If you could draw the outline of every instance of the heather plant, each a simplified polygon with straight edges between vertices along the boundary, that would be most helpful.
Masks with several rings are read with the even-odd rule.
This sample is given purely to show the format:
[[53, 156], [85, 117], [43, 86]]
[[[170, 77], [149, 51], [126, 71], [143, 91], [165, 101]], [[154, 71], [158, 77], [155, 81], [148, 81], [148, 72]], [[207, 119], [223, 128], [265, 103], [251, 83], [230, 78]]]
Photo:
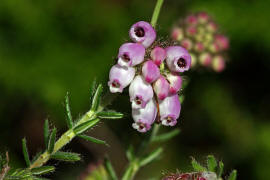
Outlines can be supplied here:
[[[43, 175], [54, 172], [56, 167], [46, 164], [52, 159], [60, 161], [75, 162], [81, 160], [81, 155], [77, 153], [62, 151], [63, 147], [70, 143], [73, 138], [80, 138], [93, 143], [107, 145], [105, 141], [84, 134], [94, 127], [101, 121], [107, 119], [122, 119], [123, 113], [112, 110], [107, 110], [106, 106], [118, 96], [114, 93], [123, 93], [128, 86], [129, 99], [130, 99], [133, 122], [132, 127], [141, 133], [145, 133], [145, 139], [143, 139], [141, 145], [136, 148], [131, 144], [126, 153], [129, 162], [121, 177], [122, 180], [133, 180], [140, 169], [160, 157], [163, 151], [162, 147], [157, 148], [151, 152], [148, 151], [151, 145], [158, 142], [164, 142], [174, 137], [179, 134], [180, 130], [176, 128], [166, 133], [160, 133], [159, 130], [162, 126], [175, 126], [180, 115], [181, 107], [181, 102], [183, 102], [183, 90], [185, 87], [185, 79], [183, 73], [189, 70], [192, 65], [193, 58], [188, 51], [190, 48], [186, 47], [185, 43], [176, 44], [175, 42], [168, 40], [157, 39], [157, 33], [155, 28], [163, 0], [158, 0], [150, 23], [145, 21], [140, 21], [132, 25], [129, 31], [129, 35], [132, 42], [127, 42], [120, 46], [116, 63], [110, 70], [109, 75], [108, 88], [111, 93], [107, 96], [102, 96], [103, 86], [94, 82], [93, 83], [90, 91], [91, 97], [90, 109], [82, 116], [74, 120], [71, 111], [69, 103], [69, 95], [67, 94], [65, 100], [67, 131], [58, 137], [56, 128], [50, 128], [49, 120], [45, 120], [44, 125], [44, 142], [45, 149], [39, 153], [31, 160], [28, 153], [26, 137], [22, 141], [22, 150], [27, 168], [13, 169], [9, 165], [9, 158], [8, 153], [0, 159], [1, 170], [0, 179], [44, 179]], [[186, 179], [207, 180], [218, 180], [222, 179], [223, 166], [222, 162], [217, 163], [213, 156], [209, 156], [207, 163], [208, 167], [203, 167], [193, 159], [192, 164], [195, 172], [189, 173], [178, 173], [167, 175], [162, 180]], [[87, 179], [107, 179], [118, 180], [118, 175], [115, 173], [114, 168], [108, 157], [104, 159], [104, 163], [89, 167], [91, 172], [82, 178]], [[236, 171], [233, 171], [227, 180], [236, 180]], [[225, 46], [222, 37], [217, 46]], [[202, 16], [201, 23], [206, 23], [205, 16]], [[220, 65], [218, 64], [218, 71], [220, 71]], [[201, 48], [198, 45], [197, 51]]]

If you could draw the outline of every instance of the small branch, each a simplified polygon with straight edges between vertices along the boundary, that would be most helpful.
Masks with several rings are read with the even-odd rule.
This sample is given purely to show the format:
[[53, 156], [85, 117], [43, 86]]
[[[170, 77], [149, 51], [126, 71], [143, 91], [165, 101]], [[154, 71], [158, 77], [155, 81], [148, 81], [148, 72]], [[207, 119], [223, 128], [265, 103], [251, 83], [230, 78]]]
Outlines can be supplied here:
[[47, 151], [46, 151], [42, 154], [30, 165], [29, 169], [31, 169], [42, 166], [44, 164], [50, 159], [50, 155], [53, 154], [58, 151], [72, 140], [76, 135], [73, 130], [76, 126], [80, 125], [85, 122], [96, 117], [96, 112], [94, 112], [90, 110], [80, 119], [74, 128], [70, 129], [61, 136], [56, 142], [53, 150], [51, 154]]

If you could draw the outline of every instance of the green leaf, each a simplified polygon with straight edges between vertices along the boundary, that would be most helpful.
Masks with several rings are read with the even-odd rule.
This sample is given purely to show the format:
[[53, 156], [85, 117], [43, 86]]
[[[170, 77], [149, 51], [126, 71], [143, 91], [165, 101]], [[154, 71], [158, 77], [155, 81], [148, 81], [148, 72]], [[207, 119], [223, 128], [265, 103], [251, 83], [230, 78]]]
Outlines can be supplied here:
[[236, 180], [237, 176], [237, 171], [235, 170], [233, 170], [229, 176], [227, 180]]
[[180, 133], [180, 130], [179, 129], [175, 129], [171, 131], [170, 132], [158, 135], [154, 137], [152, 141], [155, 142], [162, 142], [167, 141], [176, 136]]
[[59, 151], [55, 153], [50, 156], [53, 160], [54, 159], [62, 161], [67, 161], [71, 162], [76, 161], [80, 161], [81, 159], [80, 154], [68, 152], [66, 152]]
[[117, 176], [113, 167], [109, 159], [106, 157], [105, 160], [105, 167], [110, 176], [112, 180], [118, 180]]
[[24, 138], [22, 141], [22, 148], [24, 157], [27, 167], [29, 167], [31, 163], [30, 162], [29, 156], [26, 143], [26, 139]]
[[54, 128], [50, 136], [49, 142], [48, 145], [48, 152], [51, 153], [53, 152], [56, 138], [56, 128]]
[[48, 119], [46, 119], [44, 125], [44, 140], [46, 149], [48, 149], [49, 135], [50, 134], [49, 129], [49, 124]]
[[207, 159], [207, 163], [208, 169], [209, 171], [216, 172], [217, 164], [217, 162], [213, 155], [208, 155]]
[[32, 174], [35, 175], [40, 175], [49, 173], [54, 171], [55, 169], [55, 167], [53, 166], [43, 166], [41, 167], [33, 168], [31, 171]]
[[109, 146], [105, 141], [89, 136], [85, 135], [79, 135], [77, 136], [85, 140], [93, 142], [97, 144], [103, 144]]
[[72, 117], [69, 103], [69, 93], [67, 92], [65, 99], [65, 105], [67, 116], [66, 121], [67, 119], [67, 125], [69, 129], [72, 129], [73, 125]]
[[96, 124], [101, 120], [97, 118], [96, 119], [90, 120], [77, 126], [74, 128], [74, 132], [76, 135], [80, 134], [84, 132], [95, 125]]
[[125, 171], [124, 176], [123, 174], [122, 180], [132, 180], [134, 176], [134, 167], [133, 166], [129, 166]]
[[96, 83], [96, 78], [95, 78], [92, 83], [90, 87], [90, 100], [92, 104], [92, 99], [94, 95], [96, 89], [97, 81]]
[[109, 111], [102, 111], [98, 113], [97, 112], [97, 116], [102, 119], [119, 119], [123, 117], [123, 114], [119, 112]]
[[92, 99], [92, 104], [91, 109], [92, 111], [96, 111], [98, 109], [100, 101], [101, 95], [103, 88], [101, 84], [99, 84]]
[[221, 178], [222, 176], [223, 171], [224, 167], [224, 165], [222, 161], [219, 161], [218, 175], [218, 178]]
[[163, 150], [162, 148], [158, 148], [158, 149], [154, 151], [145, 157], [140, 160], [139, 164], [140, 166], [144, 166], [149, 163], [151, 162], [160, 156], [163, 151]]
[[200, 172], [207, 171], [207, 169], [201, 165], [193, 158], [192, 159], [192, 163], [191, 161], [192, 166], [195, 171]]

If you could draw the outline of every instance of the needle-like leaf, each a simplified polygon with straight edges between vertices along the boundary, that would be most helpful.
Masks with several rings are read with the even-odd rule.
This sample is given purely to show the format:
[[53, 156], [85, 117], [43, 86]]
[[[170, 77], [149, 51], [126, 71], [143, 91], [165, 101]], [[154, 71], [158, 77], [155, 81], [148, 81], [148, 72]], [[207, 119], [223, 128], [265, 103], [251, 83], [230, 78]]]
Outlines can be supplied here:
[[102, 111], [98, 113], [97, 112], [97, 116], [102, 119], [121, 119], [123, 116], [123, 114], [119, 112], [111, 111]]
[[207, 159], [207, 163], [208, 169], [209, 171], [216, 172], [217, 164], [217, 162], [213, 155], [208, 155]]
[[52, 160], [53, 159], [64, 161], [68, 161], [71, 162], [76, 161], [80, 161], [81, 159], [80, 154], [68, 152], [57, 151], [59, 152], [57, 152], [52, 155], [51, 156]]
[[67, 116], [67, 118], [66, 119], [68, 128], [71, 129], [73, 126], [73, 122], [71, 112], [69, 101], [69, 93], [67, 92], [65, 99], [65, 105]]
[[44, 140], [46, 149], [48, 149], [49, 135], [50, 134], [49, 125], [48, 119], [46, 119], [44, 125]]
[[96, 124], [101, 120], [97, 118], [96, 119], [90, 120], [75, 127], [74, 130], [73, 130], [76, 135], [80, 134], [84, 132], [95, 125]]
[[33, 168], [31, 171], [32, 174], [35, 175], [40, 175], [49, 173], [54, 171], [55, 169], [55, 167], [53, 166], [43, 166], [41, 167]]
[[117, 176], [113, 167], [109, 159], [106, 157], [105, 160], [105, 165], [106, 169], [110, 176], [112, 180], [118, 180]]
[[195, 171], [200, 172], [207, 171], [207, 169], [201, 165], [193, 158], [192, 159], [192, 163], [191, 161], [192, 166]]
[[227, 180], [236, 180], [237, 175], [237, 171], [235, 170], [233, 170]]
[[26, 143], [26, 139], [24, 138], [22, 141], [22, 148], [24, 157], [27, 167], [29, 167], [31, 163], [30, 161], [28, 152]]
[[52, 153], [54, 148], [56, 137], [56, 128], [54, 128], [50, 136], [49, 142], [48, 145], [48, 152], [51, 153]]
[[85, 140], [90, 141], [97, 144], [103, 144], [108, 146], [108, 144], [104, 141], [90, 136], [84, 135], [79, 135], [77, 136]]
[[92, 99], [92, 104], [91, 109], [92, 111], [96, 111], [98, 109], [99, 103], [100, 103], [101, 95], [103, 88], [101, 84], [99, 84]]

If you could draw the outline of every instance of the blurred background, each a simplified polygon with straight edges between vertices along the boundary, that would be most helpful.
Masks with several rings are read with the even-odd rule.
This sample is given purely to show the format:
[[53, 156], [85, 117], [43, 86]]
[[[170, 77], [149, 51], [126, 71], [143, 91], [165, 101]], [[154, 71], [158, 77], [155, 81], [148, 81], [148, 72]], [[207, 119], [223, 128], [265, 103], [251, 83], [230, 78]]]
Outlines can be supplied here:
[[[156, 0], [83, 0], [79, 1], [71, 0], [50, 0], [46, 1], [38, 0], [1, 0], [0, 5], [0, 152], [10, 151], [11, 167], [25, 167], [21, 150], [21, 138], [26, 137], [28, 141], [29, 153], [33, 155], [44, 147], [43, 138], [43, 122], [48, 117], [52, 126], [59, 128], [58, 135], [66, 130], [65, 122], [64, 99], [66, 92], [70, 91], [72, 113], [75, 118], [89, 109], [89, 91], [90, 85], [94, 78], [106, 86], [110, 67], [115, 63], [114, 59], [117, 55], [119, 46], [128, 39], [128, 30], [133, 23], [140, 20], [150, 21]], [[144, 180], [153, 177], [161, 177], [162, 173], [179, 171], [191, 171], [190, 158], [192, 156], [204, 163], [207, 154], [214, 154], [219, 160], [223, 160], [227, 174], [233, 169], [238, 169], [238, 179], [267, 179], [270, 175], [270, 121], [269, 117], [270, 97], [269, 73], [270, 69], [270, 34], [269, 13], [270, 1], [256, 0], [165, 0], [157, 26], [158, 35], [167, 38], [173, 24], [180, 18], [190, 12], [205, 11], [212, 15], [222, 30], [230, 39], [229, 62], [224, 72], [218, 74], [210, 71], [194, 72], [189, 72], [190, 83], [185, 92], [185, 101], [182, 107], [180, 120], [177, 125], [181, 130], [181, 134], [168, 142], [157, 146], [164, 146], [165, 152], [159, 161], [154, 162], [141, 170], [135, 179]], [[125, 118], [121, 120], [111, 120], [105, 121], [89, 133], [94, 136], [107, 141], [111, 147], [105, 147], [76, 139], [64, 149], [84, 154], [83, 161], [75, 164], [56, 163], [57, 171], [48, 178], [59, 180], [76, 179], [86, 172], [89, 164], [100, 161], [105, 154], [109, 154], [118, 174], [121, 175], [127, 162], [125, 155], [125, 151], [130, 143], [137, 145], [144, 136], [132, 129], [131, 124], [129, 101], [127, 95], [122, 95], [110, 107], [125, 113]], [[163, 132], [171, 129], [163, 128]]]

